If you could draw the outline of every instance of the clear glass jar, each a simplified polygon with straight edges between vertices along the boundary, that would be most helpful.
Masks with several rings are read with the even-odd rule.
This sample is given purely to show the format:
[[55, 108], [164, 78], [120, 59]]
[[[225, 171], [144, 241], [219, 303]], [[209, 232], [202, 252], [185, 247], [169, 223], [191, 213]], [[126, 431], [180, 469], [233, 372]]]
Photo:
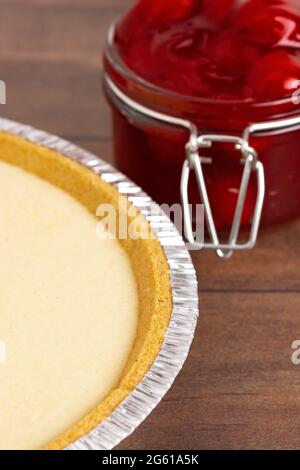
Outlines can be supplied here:
[[[187, 96], [158, 86], [143, 79], [126, 66], [120, 55], [115, 43], [115, 27], [111, 27], [105, 52], [104, 63], [106, 77], [130, 99], [142, 106], [163, 114], [188, 120], [196, 125], [199, 134], [214, 134], [242, 136], [245, 129], [253, 123], [266, 123], [295, 118], [300, 115], [299, 105], [291, 97], [271, 102], [250, 103], [242, 100], [219, 100]], [[188, 132], [182, 128], [146, 116], [122, 101], [106, 86], [107, 95], [112, 108], [115, 160], [119, 169], [140, 185], [158, 202], [172, 204], [180, 201], [180, 184], [182, 167], [186, 157], [185, 147], [189, 137]], [[262, 223], [264, 227], [289, 221], [300, 215], [300, 166], [299, 162], [300, 126], [294, 126], [265, 132], [249, 140], [264, 168], [266, 188], [262, 218]], [[207, 149], [201, 149], [201, 156], [210, 157], [211, 163], [203, 166], [207, 189], [216, 228], [225, 231], [231, 227], [237, 203], [244, 166], [240, 164], [241, 156], [232, 144], [220, 142]], [[242, 227], [247, 228], [251, 225], [257, 197], [257, 183], [254, 173], [251, 177], [242, 215]], [[190, 187], [190, 200], [194, 203], [200, 202], [199, 191], [196, 182], [193, 178]]]

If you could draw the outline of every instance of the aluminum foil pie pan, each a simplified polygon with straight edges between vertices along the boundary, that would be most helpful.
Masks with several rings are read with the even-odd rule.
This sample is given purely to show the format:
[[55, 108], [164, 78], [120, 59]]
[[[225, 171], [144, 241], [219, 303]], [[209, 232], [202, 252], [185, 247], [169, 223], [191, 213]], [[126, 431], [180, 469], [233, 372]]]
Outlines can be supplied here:
[[169, 326], [167, 330], [162, 348], [152, 366], [144, 378], [133, 391], [115, 410], [109, 417], [88, 434], [69, 445], [66, 450], [110, 450], [132, 433], [158, 404], [169, 389], [182, 367], [187, 357], [194, 336], [198, 315], [198, 288], [196, 274], [189, 253], [181, 236], [171, 221], [153, 200], [124, 175], [95, 155], [69, 142], [58, 137], [22, 124], [0, 118], [0, 131], [4, 131], [26, 139], [31, 142], [57, 151], [90, 169], [106, 182], [113, 185], [121, 194], [126, 196], [133, 206], [145, 216], [151, 226], [163, 249], [169, 264], [172, 290], [173, 309]]

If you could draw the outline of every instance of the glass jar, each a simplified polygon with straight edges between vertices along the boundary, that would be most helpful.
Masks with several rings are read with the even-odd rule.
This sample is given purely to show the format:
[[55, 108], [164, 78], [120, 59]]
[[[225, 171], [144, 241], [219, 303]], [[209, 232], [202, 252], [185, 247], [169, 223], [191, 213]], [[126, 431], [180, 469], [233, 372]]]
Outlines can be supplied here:
[[[291, 97], [271, 102], [250, 103], [242, 100], [224, 100], [193, 97], [167, 90], [147, 81], [130, 70], [121, 58], [115, 43], [115, 25], [109, 32], [104, 58], [105, 78], [105, 89], [112, 108], [115, 161], [119, 169], [140, 185], [158, 202], [171, 205], [182, 200], [182, 167], [187, 158], [186, 145], [190, 140], [191, 128], [173, 122], [171, 118], [193, 124], [198, 136], [212, 136], [214, 139], [199, 142], [195, 151], [202, 160], [206, 194], [210, 203], [211, 214], [214, 220], [213, 229], [224, 232], [231, 228], [237, 209], [238, 202], [242, 203], [239, 227], [250, 229], [255, 211], [259, 211], [258, 190], [263, 191], [264, 200], [261, 225], [265, 227], [289, 221], [300, 215], [300, 174], [299, 153], [300, 137], [299, 100]], [[258, 179], [252, 170], [248, 184], [244, 186], [245, 194], [241, 196], [241, 183], [245, 165], [241, 163], [241, 153], [245, 158], [244, 145], [251, 150], [246, 156], [256, 159], [263, 165], [266, 188], [258, 188]], [[196, 178], [191, 174], [188, 195], [191, 203], [203, 202], [203, 193]], [[243, 138], [241, 142], [233, 138]]]

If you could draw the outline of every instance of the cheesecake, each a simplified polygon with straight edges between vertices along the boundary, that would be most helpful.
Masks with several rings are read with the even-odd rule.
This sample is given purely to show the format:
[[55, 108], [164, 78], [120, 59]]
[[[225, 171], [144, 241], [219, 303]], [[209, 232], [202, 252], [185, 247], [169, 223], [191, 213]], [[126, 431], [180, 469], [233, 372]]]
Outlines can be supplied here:
[[129, 222], [141, 216], [127, 200], [119, 207], [120, 195], [115, 187], [81, 164], [58, 152], [5, 132], [0, 132], [0, 280], [1, 284], [0, 307], [0, 384], [0, 450], [43, 449], [55, 450], [62, 449], [93, 430], [99, 423], [108, 418], [144, 377], [160, 351], [172, 312], [172, 299], [169, 267], [163, 250], [156, 237], [115, 239], [107, 235], [107, 228], [97, 218], [97, 208], [102, 204], [111, 204], [119, 216], [128, 217]]

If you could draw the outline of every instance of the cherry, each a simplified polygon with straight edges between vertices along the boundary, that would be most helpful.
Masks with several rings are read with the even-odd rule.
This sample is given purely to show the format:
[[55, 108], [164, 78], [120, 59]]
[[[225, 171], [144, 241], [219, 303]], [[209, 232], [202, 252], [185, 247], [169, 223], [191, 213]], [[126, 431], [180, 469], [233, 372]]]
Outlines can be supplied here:
[[267, 11], [265, 11], [252, 18], [239, 24], [239, 28], [242, 35], [244, 35], [246, 40], [250, 42], [267, 46], [272, 46], [279, 42], [284, 32], [284, 24], [281, 18], [274, 16]]
[[229, 17], [233, 15], [234, 11], [238, 8], [239, 4], [239, 0], [204, 0], [204, 15], [212, 21], [216, 23], [221, 23], [225, 21]]
[[225, 74], [234, 75], [245, 70], [257, 60], [259, 56], [259, 50], [252, 45], [241, 41], [236, 31], [227, 31], [212, 39], [208, 43], [207, 49], [208, 55], [212, 61], [219, 69], [221, 74]]
[[[268, 0], [253, 0], [244, 4], [240, 10], [237, 17], [237, 25], [238, 29], [243, 36], [245, 40], [255, 44], [271, 47], [275, 45], [291, 46], [298, 47], [300, 46], [293, 38], [293, 34], [299, 28], [300, 12], [298, 3], [297, 9], [291, 7], [288, 2], [283, 2], [279, 0], [272, 2]], [[287, 44], [288, 41], [292, 41], [294, 44]]]
[[266, 100], [273, 100], [289, 96], [294, 92], [298, 90], [300, 86], [300, 56], [294, 55], [291, 54], [282, 50], [274, 50], [262, 57], [252, 69], [248, 78], [248, 82], [256, 98]]

